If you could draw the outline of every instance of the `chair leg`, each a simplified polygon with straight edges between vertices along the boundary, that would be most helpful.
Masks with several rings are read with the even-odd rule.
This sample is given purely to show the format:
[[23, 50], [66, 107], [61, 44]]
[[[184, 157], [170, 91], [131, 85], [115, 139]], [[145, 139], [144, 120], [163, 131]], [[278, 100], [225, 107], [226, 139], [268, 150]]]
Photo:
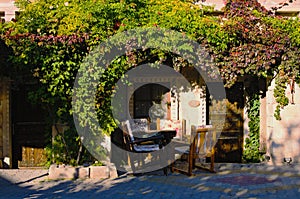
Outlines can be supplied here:
[[165, 176], [168, 176], [168, 167], [164, 167], [163, 170]]
[[212, 148], [211, 159], [210, 170], [211, 172], [215, 172], [214, 168], [214, 164], [215, 152], [214, 148]]
[[132, 158], [128, 153], [128, 164], [131, 168], [132, 172], [135, 173], [136, 171], [136, 170], [134, 162], [134, 158]]
[[175, 161], [173, 161], [170, 166], [170, 172], [173, 173], [174, 173]]
[[194, 140], [190, 148], [190, 150], [188, 156], [188, 175], [191, 176], [192, 174], [192, 172], [195, 166], [195, 153], [194, 155], [195, 149], [195, 142]]

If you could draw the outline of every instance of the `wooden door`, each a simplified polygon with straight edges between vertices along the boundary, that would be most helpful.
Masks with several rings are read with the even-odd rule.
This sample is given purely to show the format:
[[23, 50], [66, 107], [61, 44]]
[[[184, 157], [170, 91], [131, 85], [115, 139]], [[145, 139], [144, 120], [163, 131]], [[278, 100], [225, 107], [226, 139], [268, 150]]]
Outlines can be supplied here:
[[[210, 110], [210, 120], [213, 120], [213, 122], [220, 121], [220, 125], [223, 125], [221, 134], [216, 145], [215, 162], [236, 162], [238, 163], [242, 161], [243, 143], [243, 126], [244, 118], [243, 120], [244, 108], [244, 94], [243, 83], [237, 83], [229, 89], [226, 89], [226, 97], [227, 99], [222, 102], [222, 106], [226, 106], [226, 112], [214, 112]], [[224, 121], [225, 116], [225, 123]]]
[[44, 166], [47, 160], [44, 148], [30, 147], [22, 146], [21, 151], [22, 155], [22, 159], [18, 163], [19, 168], [22, 167], [39, 167]]
[[13, 136], [13, 168], [24, 167], [36, 167], [41, 166], [41, 164], [45, 162], [44, 149], [46, 146], [47, 142], [49, 143], [51, 139], [51, 128], [46, 129], [45, 117], [46, 113], [45, 112], [40, 105], [32, 104], [28, 99], [28, 91], [31, 85], [23, 85], [17, 90], [13, 90], [12, 95], [12, 114]]
[[45, 127], [45, 123], [35, 122], [19, 122], [14, 124], [13, 154], [14, 166], [15, 168], [20, 167], [36, 167], [43, 166], [46, 162], [46, 157], [44, 149], [46, 145], [47, 136], [48, 134]]

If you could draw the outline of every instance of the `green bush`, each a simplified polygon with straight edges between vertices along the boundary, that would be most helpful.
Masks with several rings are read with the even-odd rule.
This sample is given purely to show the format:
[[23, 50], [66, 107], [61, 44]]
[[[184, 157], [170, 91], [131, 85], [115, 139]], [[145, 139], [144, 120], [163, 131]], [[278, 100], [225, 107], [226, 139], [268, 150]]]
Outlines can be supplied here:
[[92, 157], [79, 140], [78, 134], [77, 133], [75, 129], [71, 128], [72, 129], [67, 130], [63, 133], [60, 133], [53, 138], [51, 142], [45, 149], [47, 157], [47, 161], [46, 166], [51, 166], [49, 165], [53, 163], [58, 164], [68, 164], [74, 166], [81, 165], [85, 163], [93, 164], [96, 160], [96, 159]]

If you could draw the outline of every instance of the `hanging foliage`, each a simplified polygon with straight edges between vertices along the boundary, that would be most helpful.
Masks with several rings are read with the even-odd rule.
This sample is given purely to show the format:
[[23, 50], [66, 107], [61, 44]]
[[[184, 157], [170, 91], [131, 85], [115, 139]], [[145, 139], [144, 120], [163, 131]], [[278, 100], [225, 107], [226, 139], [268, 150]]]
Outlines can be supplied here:
[[[300, 78], [299, 71], [300, 62], [299, 57], [300, 34], [298, 30], [300, 26], [298, 19], [288, 19], [276, 16], [273, 11], [268, 11], [255, 0], [230, 0], [226, 1], [223, 15], [217, 16], [210, 15], [213, 9], [206, 7], [201, 7], [188, 0], [126, 0], [122, 1], [112, 0], [105, 1], [99, 0], [88, 0], [84, 1], [76, 0], [63, 1], [57, 0], [39, 0], [31, 2], [24, 0], [15, 1], [22, 11], [17, 22], [6, 23], [0, 26], [1, 39], [13, 50], [12, 60], [14, 65], [13, 70], [26, 73], [30, 72], [39, 82], [41, 88], [31, 93], [31, 98], [46, 105], [53, 114], [53, 121], [71, 121], [71, 100], [74, 78], [83, 59], [97, 45], [119, 32], [140, 27], [155, 27], [175, 30], [200, 43], [206, 50], [205, 56], [210, 56], [211, 60], [219, 69], [226, 86], [230, 87], [242, 76], [254, 76], [260, 78], [276, 78], [274, 95], [278, 104], [275, 114], [276, 118], [280, 120], [280, 110], [289, 103], [284, 92], [292, 87], [286, 85], [292, 81], [298, 83]], [[98, 88], [96, 103], [97, 111], [101, 127], [109, 134], [116, 127], [111, 112], [110, 98], [113, 92], [115, 82], [130, 68], [150, 61], [164, 63], [177, 67], [190, 66], [185, 60], [178, 59], [174, 54], [153, 49], [141, 49], [115, 59]], [[128, 49], [132, 46], [129, 42]]]

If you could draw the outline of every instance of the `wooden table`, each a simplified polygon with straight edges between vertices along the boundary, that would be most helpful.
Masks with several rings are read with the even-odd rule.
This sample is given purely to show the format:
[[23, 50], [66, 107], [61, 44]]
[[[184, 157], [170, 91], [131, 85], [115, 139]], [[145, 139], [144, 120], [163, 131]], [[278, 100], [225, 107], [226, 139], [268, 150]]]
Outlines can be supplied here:
[[170, 143], [170, 142], [176, 135], [176, 130], [168, 129], [164, 130], [150, 130], [144, 131], [140, 133], [140, 136], [136, 136], [142, 138], [147, 138], [153, 136], [160, 135], [162, 136], [165, 143], [166, 144]]

